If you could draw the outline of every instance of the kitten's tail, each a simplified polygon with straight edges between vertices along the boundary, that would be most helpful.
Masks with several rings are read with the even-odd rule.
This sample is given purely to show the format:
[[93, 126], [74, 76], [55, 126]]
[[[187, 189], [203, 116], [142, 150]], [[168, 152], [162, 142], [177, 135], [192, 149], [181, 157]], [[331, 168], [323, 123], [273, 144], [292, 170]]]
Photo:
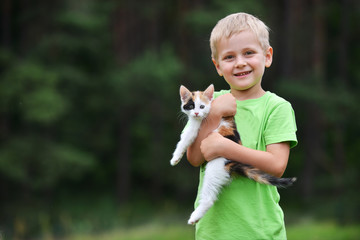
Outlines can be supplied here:
[[290, 186], [296, 181], [296, 177], [290, 178], [280, 178], [267, 174], [260, 170], [249, 165], [239, 163], [235, 162], [231, 162], [227, 164], [231, 173], [234, 172], [249, 178], [255, 181], [263, 184], [272, 185], [281, 188], [285, 188]]

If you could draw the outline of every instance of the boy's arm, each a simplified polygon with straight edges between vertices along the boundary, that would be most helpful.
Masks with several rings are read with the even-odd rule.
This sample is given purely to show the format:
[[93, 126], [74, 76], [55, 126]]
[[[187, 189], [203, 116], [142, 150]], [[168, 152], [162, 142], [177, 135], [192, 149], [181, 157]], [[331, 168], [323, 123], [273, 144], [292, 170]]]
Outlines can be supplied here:
[[207, 118], [203, 121], [197, 137], [193, 143], [188, 147], [187, 152], [187, 158], [191, 165], [197, 167], [203, 164], [205, 161], [204, 157], [200, 149], [201, 142], [214, 130], [218, 127], [220, 121], [223, 116], [231, 116], [235, 115], [236, 111], [236, 101], [232, 94], [228, 93], [218, 97], [218, 98], [214, 99], [212, 103], [210, 112]]
[[218, 133], [211, 133], [208, 137], [201, 142], [201, 151], [205, 159], [209, 161], [217, 157], [222, 157], [236, 161], [246, 164], [249, 164], [267, 173], [277, 177], [281, 177], [285, 171], [288, 161], [290, 151], [290, 147], [288, 142], [284, 142], [266, 145], [266, 151], [263, 151], [251, 149], [238, 144], [222, 136]]

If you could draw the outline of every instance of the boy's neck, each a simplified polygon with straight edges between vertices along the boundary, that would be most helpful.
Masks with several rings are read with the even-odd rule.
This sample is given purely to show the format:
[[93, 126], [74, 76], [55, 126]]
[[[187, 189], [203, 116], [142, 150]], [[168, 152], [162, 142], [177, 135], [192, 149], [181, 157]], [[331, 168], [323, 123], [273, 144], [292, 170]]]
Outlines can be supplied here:
[[260, 87], [258, 88], [252, 88], [245, 90], [239, 90], [231, 89], [232, 96], [233, 95], [236, 99], [237, 100], [242, 101], [252, 99], [256, 99], [262, 97], [266, 92]]

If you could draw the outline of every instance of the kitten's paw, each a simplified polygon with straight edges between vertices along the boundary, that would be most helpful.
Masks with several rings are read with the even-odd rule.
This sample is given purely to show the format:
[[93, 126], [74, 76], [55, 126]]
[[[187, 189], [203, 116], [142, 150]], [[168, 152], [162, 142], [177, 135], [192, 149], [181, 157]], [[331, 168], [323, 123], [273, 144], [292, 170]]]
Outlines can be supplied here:
[[189, 219], [188, 221], [188, 225], [194, 225], [200, 220], [195, 220]]
[[188, 221], [188, 224], [191, 225], [195, 225], [200, 220], [202, 216], [197, 213], [196, 212], [196, 211], [192, 213]]
[[170, 164], [173, 166], [177, 165], [180, 161], [182, 159], [173, 158], [170, 160]]

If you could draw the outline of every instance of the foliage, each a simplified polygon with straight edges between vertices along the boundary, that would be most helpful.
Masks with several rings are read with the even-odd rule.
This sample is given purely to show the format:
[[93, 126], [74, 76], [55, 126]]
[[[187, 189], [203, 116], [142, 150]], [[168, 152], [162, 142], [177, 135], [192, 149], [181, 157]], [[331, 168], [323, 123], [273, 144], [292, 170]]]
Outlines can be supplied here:
[[2, 160], [0, 164], [0, 170], [2, 175], [35, 189], [42, 188], [50, 188], [62, 181], [66, 179], [78, 179], [83, 173], [94, 165], [94, 160], [91, 154], [80, 151], [71, 146], [64, 145], [39, 138], [32, 137], [30, 140], [24, 137], [20, 138], [15, 138], [8, 142], [0, 152], [0, 157]]

